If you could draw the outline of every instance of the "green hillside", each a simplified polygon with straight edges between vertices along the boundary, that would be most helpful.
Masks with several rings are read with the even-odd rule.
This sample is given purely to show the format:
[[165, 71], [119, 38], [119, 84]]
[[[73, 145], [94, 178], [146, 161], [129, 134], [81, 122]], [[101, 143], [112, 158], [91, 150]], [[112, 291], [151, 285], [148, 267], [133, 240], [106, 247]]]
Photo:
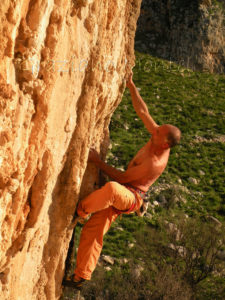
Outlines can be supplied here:
[[[185, 197], [187, 201], [186, 205], [179, 204], [185, 213], [202, 215], [211, 214], [223, 221], [225, 216], [225, 188], [224, 183], [225, 159], [225, 76], [205, 73], [193, 72], [172, 63], [158, 59], [146, 54], [136, 53], [136, 66], [134, 70], [134, 81], [147, 105], [150, 113], [158, 124], [169, 123], [179, 127], [182, 132], [182, 139], [181, 144], [173, 149], [166, 171], [154, 185], [159, 186], [166, 183], [179, 189], [179, 185], [186, 187], [187, 191]], [[118, 167], [125, 167], [135, 153], [150, 137], [147, 131], [133, 109], [128, 89], [126, 89], [123, 99], [113, 116], [110, 129], [112, 144], [111, 152], [108, 156], [108, 161]], [[156, 199], [152, 196], [151, 201]]]
[[[225, 299], [224, 261], [218, 259], [217, 253], [225, 250], [224, 225], [219, 226], [209, 221], [209, 216], [213, 216], [223, 224], [225, 220], [225, 189], [224, 185], [225, 159], [225, 115], [225, 76], [190, 71], [170, 62], [158, 59], [146, 54], [136, 53], [136, 65], [134, 69], [134, 81], [147, 105], [152, 116], [158, 124], [170, 123], [180, 128], [182, 132], [182, 139], [181, 144], [173, 149], [171, 155], [168, 166], [163, 174], [151, 188], [149, 192], [149, 200], [151, 204], [146, 217], [142, 218], [132, 215], [125, 215], [114, 223], [105, 238], [104, 243], [103, 254], [112, 256], [115, 260], [115, 264], [106, 270], [103, 262], [95, 271], [91, 282], [87, 283], [83, 293], [86, 299], [171, 299], [178, 300], [191, 299], [208, 300], [213, 299], [220, 300]], [[128, 89], [126, 89], [122, 101], [113, 116], [110, 127], [111, 141], [111, 148], [108, 153], [107, 158], [108, 163], [118, 168], [125, 169], [129, 161], [143, 144], [147, 143], [150, 136], [133, 109]], [[141, 266], [141, 274], [138, 278], [133, 272], [137, 266]], [[167, 227], [168, 222], [174, 226], [176, 230], [168, 231]], [[162, 206], [162, 199], [166, 202]]]

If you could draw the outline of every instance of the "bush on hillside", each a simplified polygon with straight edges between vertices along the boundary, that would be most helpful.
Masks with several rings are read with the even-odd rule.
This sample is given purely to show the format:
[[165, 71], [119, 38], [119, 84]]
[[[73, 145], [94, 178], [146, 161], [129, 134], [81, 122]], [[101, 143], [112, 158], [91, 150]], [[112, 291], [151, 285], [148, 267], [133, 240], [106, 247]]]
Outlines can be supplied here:
[[[182, 217], [173, 218], [169, 222], [160, 221], [157, 228], [146, 226], [141, 232], [137, 232], [135, 236], [137, 242], [130, 255], [128, 264], [120, 266], [119, 264], [112, 267], [112, 271], [106, 271], [102, 267], [97, 269], [93, 276], [93, 280], [87, 284], [84, 290], [85, 299], [118, 299], [139, 299], [163, 300], [206, 299], [224, 299], [222, 292], [224, 281], [221, 274], [224, 267], [224, 262], [218, 259], [218, 254], [225, 245], [224, 226], [220, 227], [200, 219], [186, 219]], [[218, 277], [215, 285], [215, 273]], [[207, 288], [204, 287], [207, 280]]]

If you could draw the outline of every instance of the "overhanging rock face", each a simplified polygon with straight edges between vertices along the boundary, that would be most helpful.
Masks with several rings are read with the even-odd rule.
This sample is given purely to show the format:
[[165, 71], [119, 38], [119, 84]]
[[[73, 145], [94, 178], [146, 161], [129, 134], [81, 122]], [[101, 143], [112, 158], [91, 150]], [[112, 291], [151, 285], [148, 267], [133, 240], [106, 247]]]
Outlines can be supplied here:
[[93, 165], [86, 169], [89, 148], [93, 146], [104, 155], [108, 144], [108, 127], [112, 113], [120, 102], [124, 87], [124, 78], [130, 67], [134, 65], [133, 43], [141, 0], [126, 1], [94, 0], [23, 0], [13, 1], [5, 0], [0, 3], [1, 22], [0, 27], [0, 222], [0, 299], [9, 300], [59, 299], [61, 292], [61, 284], [68, 247], [72, 232], [68, 228], [73, 216], [78, 199], [92, 190], [97, 174]]

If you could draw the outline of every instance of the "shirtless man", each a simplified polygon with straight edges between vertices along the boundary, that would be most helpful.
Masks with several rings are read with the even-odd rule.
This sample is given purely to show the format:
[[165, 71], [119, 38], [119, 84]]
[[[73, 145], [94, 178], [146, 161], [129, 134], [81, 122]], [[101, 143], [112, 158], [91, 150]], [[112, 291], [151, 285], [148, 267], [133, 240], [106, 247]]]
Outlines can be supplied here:
[[145, 146], [141, 148], [129, 164], [125, 172], [120, 171], [108, 165], [103, 161], [95, 150], [91, 149], [89, 155], [89, 162], [92, 162], [114, 180], [105, 184], [102, 188], [95, 191], [79, 202], [77, 209], [78, 218], [86, 218], [90, 213], [92, 216], [84, 226], [81, 234], [77, 257], [77, 263], [73, 278], [64, 282], [64, 285], [70, 286], [80, 289], [84, 280], [91, 280], [91, 275], [95, 268], [103, 246], [103, 237], [110, 227], [111, 223], [122, 213], [130, 213], [139, 210], [143, 203], [143, 197], [150, 187], [163, 172], [167, 164], [170, 152], [170, 148], [179, 143], [181, 135], [180, 131], [177, 127], [167, 124], [161, 126], [157, 125], [150, 115], [147, 107], [140, 95], [132, 79], [132, 72], [128, 78], [127, 85], [131, 94], [133, 107], [149, 132], [152, 136]]

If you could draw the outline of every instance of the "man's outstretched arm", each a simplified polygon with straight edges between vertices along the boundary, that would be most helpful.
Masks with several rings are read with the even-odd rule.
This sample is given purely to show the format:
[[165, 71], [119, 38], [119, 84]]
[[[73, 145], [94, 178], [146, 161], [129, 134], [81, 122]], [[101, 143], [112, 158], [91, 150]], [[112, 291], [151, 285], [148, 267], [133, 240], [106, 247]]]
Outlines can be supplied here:
[[132, 100], [132, 103], [135, 110], [138, 116], [140, 117], [148, 131], [152, 134], [154, 131], [158, 126], [149, 113], [147, 106], [140, 95], [132, 79], [133, 74], [132, 72], [129, 76], [127, 83], [127, 87], [129, 88]]

